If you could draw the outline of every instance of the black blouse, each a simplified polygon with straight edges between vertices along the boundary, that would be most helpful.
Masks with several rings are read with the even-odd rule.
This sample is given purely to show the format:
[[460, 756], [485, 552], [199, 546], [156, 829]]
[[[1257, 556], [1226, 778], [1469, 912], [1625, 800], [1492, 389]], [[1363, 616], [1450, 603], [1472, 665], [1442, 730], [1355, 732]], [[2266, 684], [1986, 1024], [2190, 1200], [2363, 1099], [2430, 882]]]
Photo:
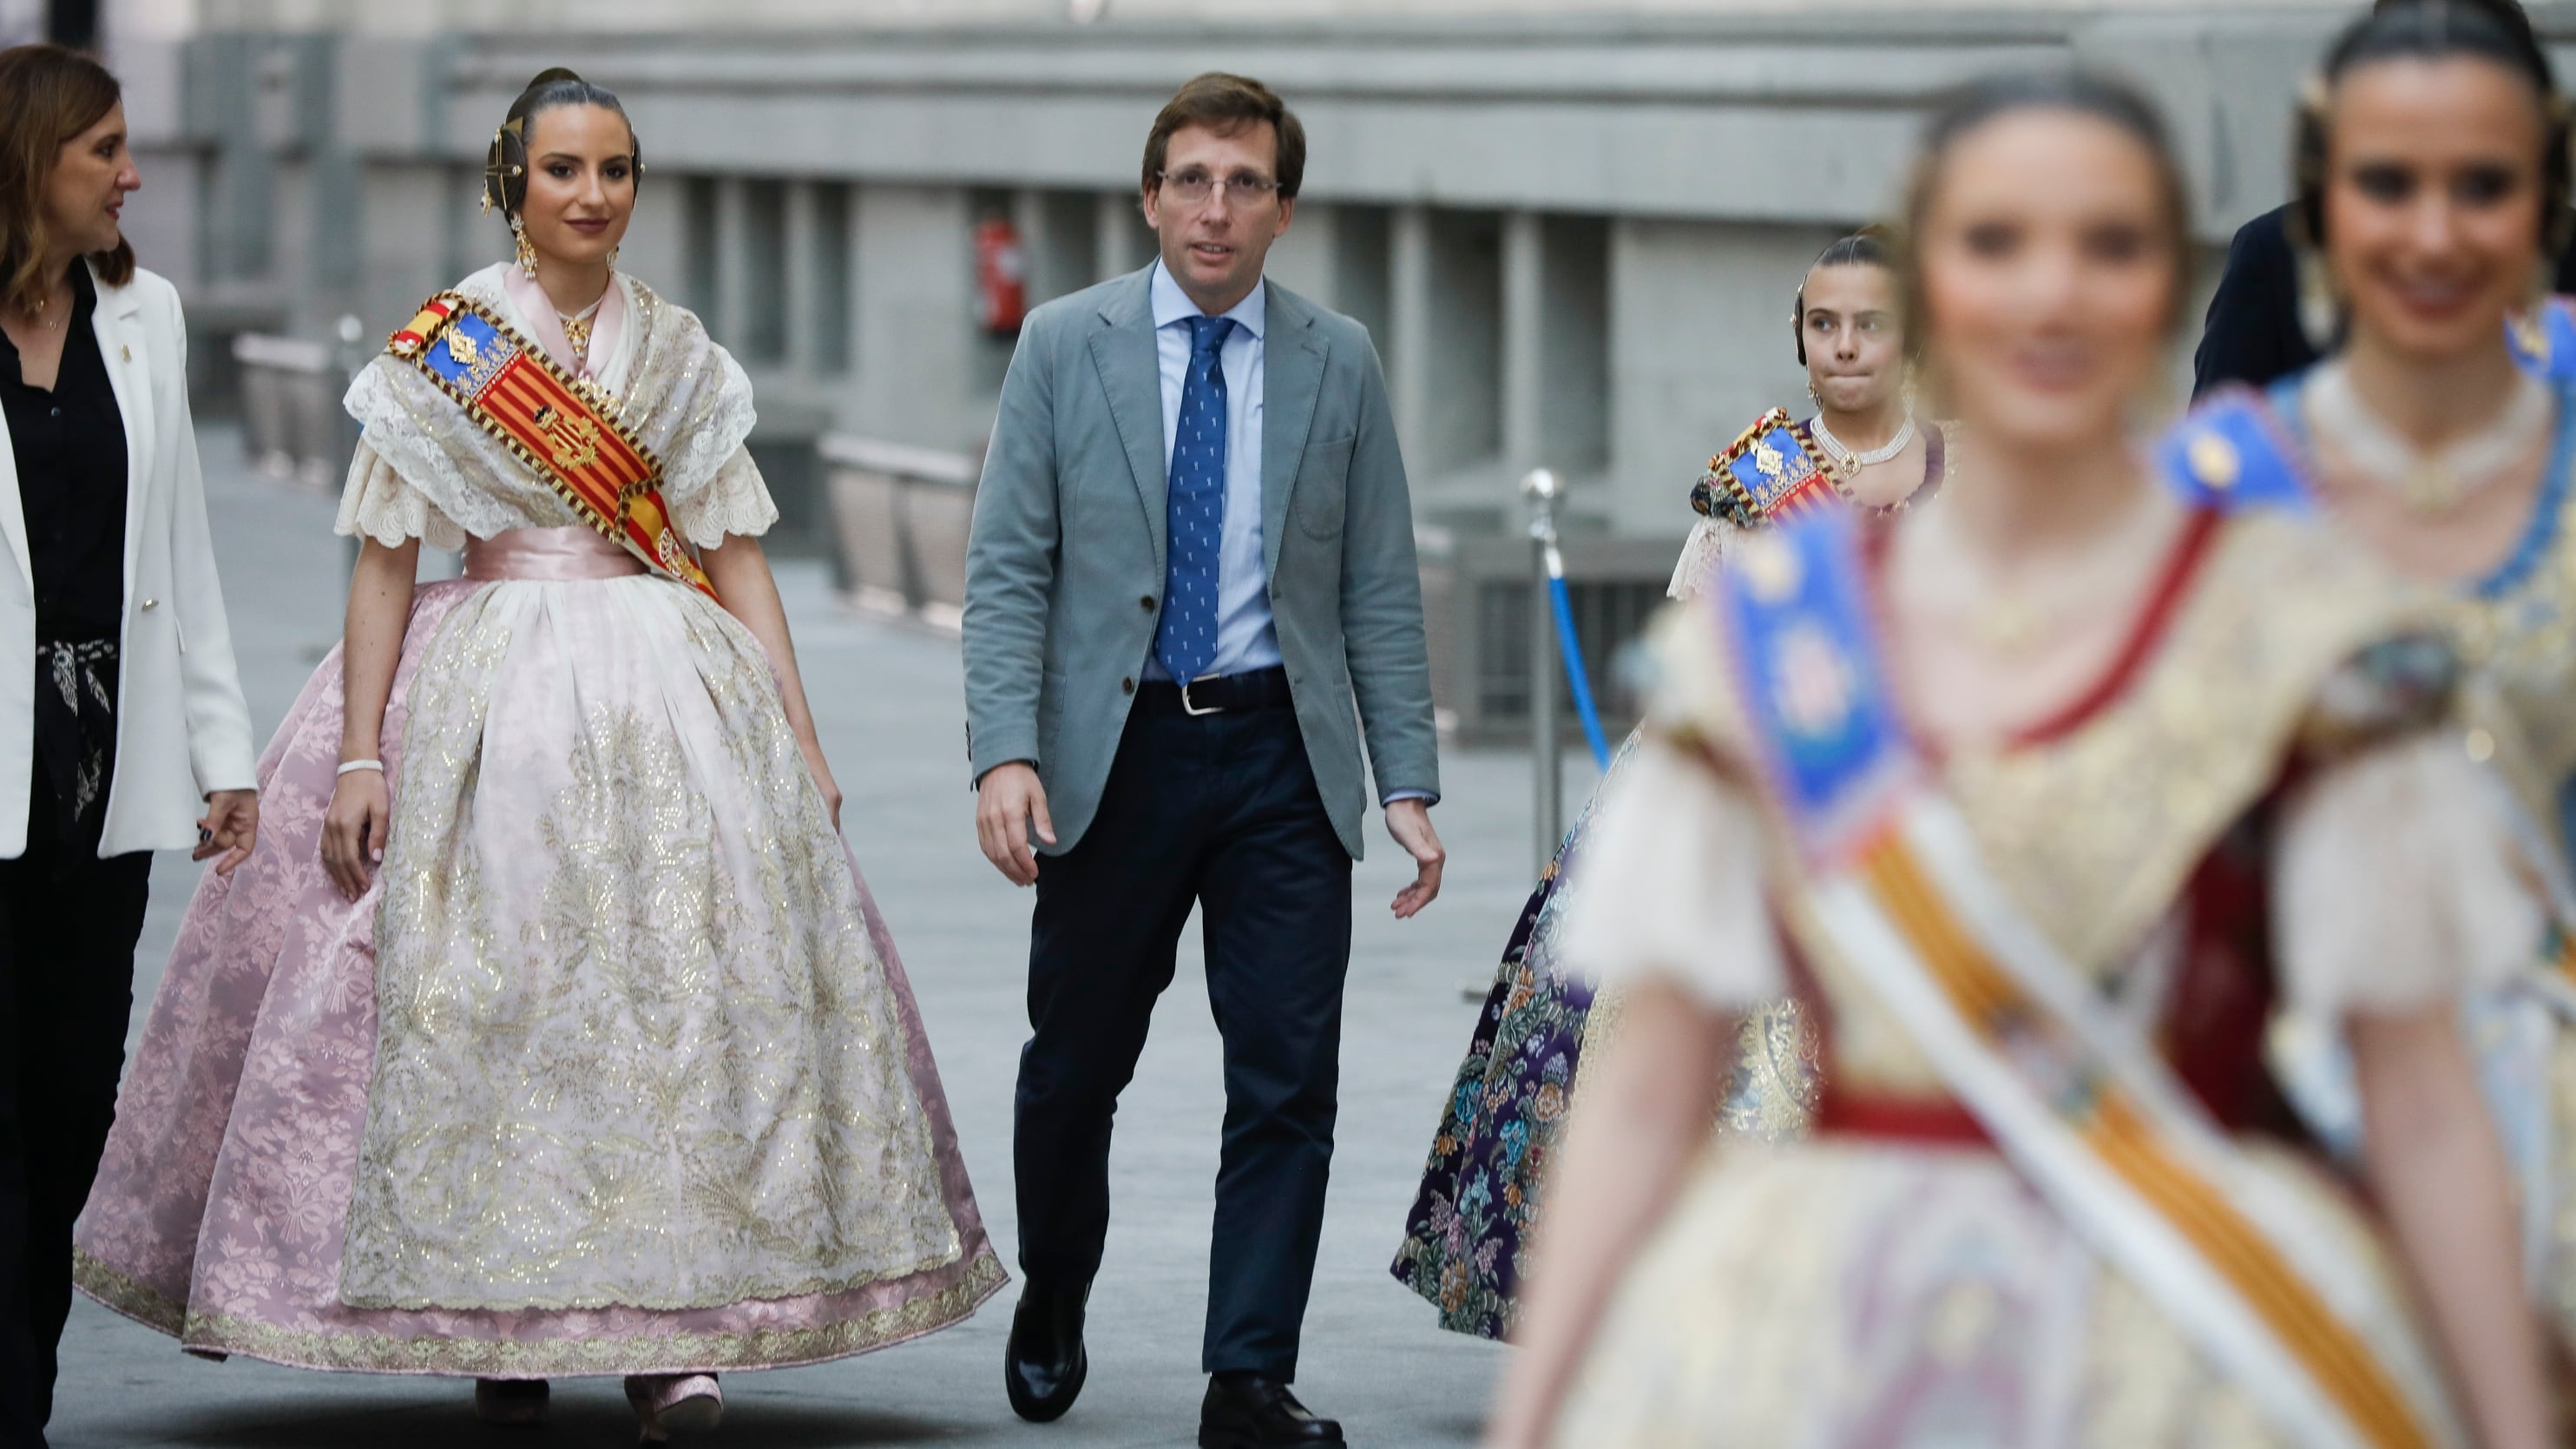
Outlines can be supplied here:
[[50, 392], [26, 386], [16, 345], [0, 332], [0, 406], [13, 452], [33, 574], [38, 639], [47, 641], [118, 640], [122, 620], [128, 460], [123, 419], [93, 325], [98, 295], [86, 265], [73, 266], [74, 300], [55, 386]]

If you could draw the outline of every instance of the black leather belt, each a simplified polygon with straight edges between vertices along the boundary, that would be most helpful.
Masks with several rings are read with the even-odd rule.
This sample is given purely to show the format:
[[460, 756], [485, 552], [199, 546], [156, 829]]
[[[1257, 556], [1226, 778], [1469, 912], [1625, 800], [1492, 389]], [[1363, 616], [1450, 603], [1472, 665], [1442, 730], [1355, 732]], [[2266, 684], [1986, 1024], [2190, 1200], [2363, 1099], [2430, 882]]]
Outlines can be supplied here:
[[1287, 708], [1293, 703], [1284, 665], [1225, 676], [1204, 676], [1184, 686], [1170, 681], [1144, 680], [1138, 685], [1137, 706], [1161, 714], [1181, 714], [1195, 716]]

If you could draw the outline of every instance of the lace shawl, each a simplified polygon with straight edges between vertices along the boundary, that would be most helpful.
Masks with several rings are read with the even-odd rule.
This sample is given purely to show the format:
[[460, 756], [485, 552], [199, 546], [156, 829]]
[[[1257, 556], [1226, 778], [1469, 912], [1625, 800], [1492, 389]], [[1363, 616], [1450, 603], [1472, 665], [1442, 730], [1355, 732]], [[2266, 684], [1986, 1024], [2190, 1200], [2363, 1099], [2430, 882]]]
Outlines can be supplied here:
[[[343, 404], [365, 429], [346, 483], [336, 530], [395, 546], [414, 537], [447, 550], [515, 528], [566, 526], [584, 521], [545, 483], [474, 422], [409, 362], [387, 354], [374, 359], [355, 379]], [[663, 300], [640, 282], [619, 273], [616, 282], [626, 288], [633, 344], [602, 381], [619, 400], [617, 416], [664, 465], [662, 490], [676, 526], [697, 547], [713, 547], [729, 534], [757, 537], [779, 516], [756, 466], [743, 445], [756, 419], [750, 381], [689, 310]], [[505, 292], [497, 265], [467, 278], [455, 290], [491, 308], [525, 335], [525, 322]]]

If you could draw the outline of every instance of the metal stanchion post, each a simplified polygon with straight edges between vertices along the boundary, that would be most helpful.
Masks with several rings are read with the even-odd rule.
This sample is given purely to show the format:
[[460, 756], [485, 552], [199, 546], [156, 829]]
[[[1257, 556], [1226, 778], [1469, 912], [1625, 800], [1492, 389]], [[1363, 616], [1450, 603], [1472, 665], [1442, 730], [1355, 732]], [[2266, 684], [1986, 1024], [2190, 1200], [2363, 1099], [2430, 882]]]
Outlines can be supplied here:
[[1555, 679], [1557, 666], [1554, 611], [1550, 588], [1550, 556], [1557, 548], [1555, 505], [1561, 493], [1561, 481], [1551, 469], [1539, 468], [1526, 475], [1520, 488], [1530, 507], [1529, 535], [1532, 541], [1529, 690], [1534, 786], [1533, 879], [1545, 872], [1562, 839], [1562, 790]]

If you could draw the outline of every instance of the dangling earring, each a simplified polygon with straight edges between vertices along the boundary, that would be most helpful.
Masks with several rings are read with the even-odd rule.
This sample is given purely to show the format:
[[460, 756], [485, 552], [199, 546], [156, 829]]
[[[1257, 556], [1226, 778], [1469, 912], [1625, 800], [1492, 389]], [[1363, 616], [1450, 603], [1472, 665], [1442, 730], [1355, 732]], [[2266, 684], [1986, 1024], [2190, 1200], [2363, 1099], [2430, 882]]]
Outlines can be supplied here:
[[510, 222], [515, 241], [515, 263], [531, 280], [536, 280], [538, 273], [538, 257], [527, 235], [523, 218], [513, 217]]
[[1820, 400], [1817, 387], [1811, 375], [1806, 384], [1806, 391], [1811, 401]]
[[614, 243], [607, 257], [607, 263], [612, 269], [616, 267], [621, 249], [621, 245]]
[[2298, 286], [2298, 315], [2301, 331], [2312, 348], [2319, 353], [2331, 351], [2338, 341], [2342, 325], [2342, 306], [2321, 253], [2313, 246], [2302, 244], [2295, 248], [2295, 268]]

